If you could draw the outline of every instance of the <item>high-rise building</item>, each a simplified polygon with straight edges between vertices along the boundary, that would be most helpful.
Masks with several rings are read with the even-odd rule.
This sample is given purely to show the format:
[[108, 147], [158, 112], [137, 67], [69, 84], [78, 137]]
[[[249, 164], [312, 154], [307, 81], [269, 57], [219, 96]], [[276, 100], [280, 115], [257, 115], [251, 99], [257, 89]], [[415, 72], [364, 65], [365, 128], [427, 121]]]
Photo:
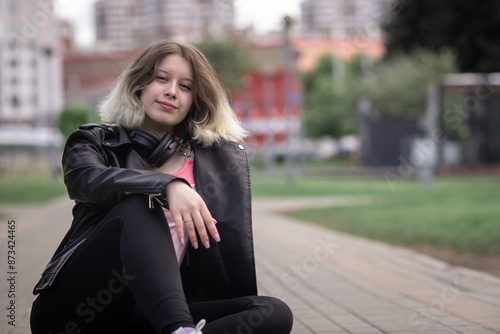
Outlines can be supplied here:
[[0, 0], [0, 125], [25, 125], [40, 126], [53, 125], [60, 111], [62, 103], [62, 56], [60, 50], [57, 21], [54, 16], [53, 11], [52, 0]]
[[154, 41], [165, 38], [194, 42], [206, 36], [220, 37], [234, 29], [234, 13], [233, 0], [185, 0], [181, 1], [173, 0], [98, 0], [95, 9], [97, 43], [112, 48], [133, 48], [147, 45]]
[[350, 37], [354, 36], [371, 37], [376, 38], [380, 37], [380, 23], [387, 17], [390, 0], [305, 0], [301, 5], [301, 28], [304, 33], [309, 34], [316, 34], [327, 35], [333, 37]]

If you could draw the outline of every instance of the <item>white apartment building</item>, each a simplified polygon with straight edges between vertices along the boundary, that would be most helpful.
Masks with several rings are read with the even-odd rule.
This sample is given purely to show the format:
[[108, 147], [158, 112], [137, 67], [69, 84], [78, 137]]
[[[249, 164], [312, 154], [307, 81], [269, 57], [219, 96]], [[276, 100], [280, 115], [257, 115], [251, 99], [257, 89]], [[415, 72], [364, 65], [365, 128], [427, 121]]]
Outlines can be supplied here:
[[63, 101], [62, 86], [62, 58], [57, 31], [57, 21], [54, 16], [52, 0], [0, 0], [0, 126], [20, 125], [39, 126], [53, 126], [59, 114]]
[[98, 0], [95, 9], [97, 43], [103, 47], [125, 49], [145, 46], [159, 39], [168, 38], [183, 41], [195, 42], [206, 36], [220, 37], [234, 29], [234, 13], [233, 0]]
[[380, 27], [380, 23], [390, 15], [390, 0], [305, 0], [301, 5], [301, 28], [304, 33], [309, 34], [317, 34], [326, 35], [332, 37], [349, 37], [358, 36], [374, 38], [380, 38], [381, 34]]

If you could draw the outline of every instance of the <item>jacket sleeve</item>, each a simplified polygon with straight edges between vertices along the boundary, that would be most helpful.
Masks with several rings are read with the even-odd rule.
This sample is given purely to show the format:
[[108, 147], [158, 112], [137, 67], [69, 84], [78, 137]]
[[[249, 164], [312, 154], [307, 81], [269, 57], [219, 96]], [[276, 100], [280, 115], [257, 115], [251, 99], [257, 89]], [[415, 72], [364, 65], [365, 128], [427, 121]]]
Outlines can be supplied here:
[[171, 175], [138, 168], [124, 168], [120, 159], [126, 160], [127, 152], [132, 150], [130, 145], [123, 145], [116, 150], [122, 154], [110, 155], [102, 145], [105, 138], [104, 130], [100, 129], [89, 130], [85, 129], [80, 129], [72, 133], [67, 142], [64, 150], [62, 159], [64, 175], [64, 180], [70, 198], [98, 209], [105, 210], [112, 207], [128, 195], [138, 193], [149, 195], [151, 199], [159, 200], [166, 206], [164, 191], [167, 184], [175, 179], [184, 180]]

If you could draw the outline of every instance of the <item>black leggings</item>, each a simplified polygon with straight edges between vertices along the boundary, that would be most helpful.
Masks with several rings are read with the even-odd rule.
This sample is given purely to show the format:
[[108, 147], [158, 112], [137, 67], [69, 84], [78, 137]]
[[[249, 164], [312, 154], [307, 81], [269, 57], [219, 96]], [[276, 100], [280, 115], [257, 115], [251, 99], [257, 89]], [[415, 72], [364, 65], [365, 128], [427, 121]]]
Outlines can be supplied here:
[[127, 198], [112, 209], [87, 239], [75, 252], [61, 270], [52, 286], [38, 295], [31, 312], [31, 328], [33, 334], [55, 334], [114, 333], [169, 334], [181, 326], [192, 327], [201, 319], [208, 320], [203, 332], [208, 334], [226, 334], [261, 333], [286, 334], [291, 331], [293, 316], [287, 305], [278, 299], [261, 296], [249, 296], [226, 300], [193, 303], [187, 304], [183, 291], [181, 277], [170, 232], [162, 210], [158, 206], [153, 210], [147, 208], [145, 197], [137, 195]]

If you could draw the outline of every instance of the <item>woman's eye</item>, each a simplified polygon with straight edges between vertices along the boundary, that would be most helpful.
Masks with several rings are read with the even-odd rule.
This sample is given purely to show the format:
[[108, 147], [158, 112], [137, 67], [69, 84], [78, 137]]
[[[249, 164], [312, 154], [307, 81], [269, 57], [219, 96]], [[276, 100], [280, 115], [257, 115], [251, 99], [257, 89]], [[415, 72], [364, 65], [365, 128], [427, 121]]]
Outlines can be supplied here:
[[157, 80], [162, 81], [167, 81], [167, 78], [162, 76], [157, 76]]
[[190, 91], [191, 89], [191, 87], [185, 84], [181, 84], [180, 87], [185, 90]]

